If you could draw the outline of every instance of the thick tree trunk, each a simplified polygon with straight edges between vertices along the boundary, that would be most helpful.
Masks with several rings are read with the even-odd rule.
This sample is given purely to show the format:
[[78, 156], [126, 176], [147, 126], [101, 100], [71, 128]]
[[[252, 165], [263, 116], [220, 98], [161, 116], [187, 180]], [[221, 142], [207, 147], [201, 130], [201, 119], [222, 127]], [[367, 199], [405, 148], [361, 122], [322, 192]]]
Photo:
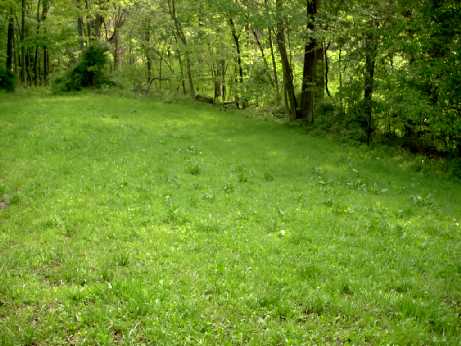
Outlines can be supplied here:
[[377, 47], [373, 33], [367, 32], [365, 36], [365, 56], [364, 91], [364, 114], [366, 126], [366, 136], [367, 144], [369, 145], [371, 141], [373, 131], [372, 116], [372, 100], [374, 88], [374, 80], [375, 60]]
[[[301, 118], [305, 119], [309, 123], [313, 122], [314, 118], [315, 86], [316, 87], [315, 79], [316, 71], [317, 53], [318, 47], [317, 40], [313, 37], [308, 37], [309, 41], [306, 45], [304, 51], [303, 79], [302, 83], [301, 98]], [[313, 33], [315, 29], [314, 17], [317, 13], [317, 10], [320, 0], [307, 0], [307, 20], [308, 18], [307, 32]]]
[[284, 84], [284, 89], [286, 96], [286, 104], [287, 110], [289, 114], [290, 120], [296, 119], [296, 113], [297, 105], [294, 86], [293, 79], [293, 74], [291, 66], [289, 60], [286, 48], [285, 39], [285, 27], [284, 22], [282, 17], [282, 13], [283, 5], [282, 0], [276, 0], [277, 22], [276, 40], [282, 64]]
[[10, 15], [8, 21], [7, 45], [6, 60], [6, 69], [11, 72], [13, 71], [14, 51], [13, 52], [14, 42], [14, 18], [13, 11], [11, 8], [10, 13]]

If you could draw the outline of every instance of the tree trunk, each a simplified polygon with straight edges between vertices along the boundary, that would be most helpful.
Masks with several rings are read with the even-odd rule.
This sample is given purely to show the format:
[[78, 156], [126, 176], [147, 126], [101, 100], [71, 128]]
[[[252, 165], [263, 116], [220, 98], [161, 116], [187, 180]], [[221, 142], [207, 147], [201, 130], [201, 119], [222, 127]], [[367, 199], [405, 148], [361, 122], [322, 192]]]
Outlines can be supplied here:
[[77, 0], [77, 7], [79, 15], [78, 14], [77, 21], [77, 29], [79, 38], [79, 42], [80, 50], [83, 50], [84, 46], [84, 24], [83, 17], [81, 14], [81, 1], [79, 0]]
[[261, 58], [265, 67], [267, 73], [272, 86], [275, 86], [275, 83], [270, 73], [270, 69], [264, 52], [264, 49], [259, 39], [258, 34], [255, 30], [256, 29], [252, 29], [252, 32], [255, 39], [256, 44], [260, 52], [261, 56]]
[[186, 85], [185, 84], [184, 71], [183, 64], [181, 56], [181, 53], [179, 49], [177, 49], [177, 54], [179, 66], [180, 67], [181, 85], [183, 90], [183, 94], [186, 95], [187, 95]]
[[371, 141], [373, 129], [372, 118], [372, 101], [374, 86], [374, 74], [376, 53], [377, 49], [376, 40], [372, 32], [368, 31], [365, 35], [365, 59], [364, 92], [364, 113], [366, 125], [366, 136], [367, 144], [369, 145]]
[[[36, 43], [35, 50], [33, 67], [34, 75], [34, 85], [36, 86], [38, 85], [39, 75], [39, 67], [38, 69], [39, 61], [39, 47]], [[37, 1], [36, 22], [36, 35], [39, 36], [40, 32], [41, 18], [40, 13], [40, 9], [41, 1], [39, 0]]]
[[268, 27], [268, 35], [269, 43], [271, 54], [272, 66], [274, 79], [276, 94], [276, 98], [278, 102], [280, 99], [280, 92], [278, 76], [274, 49], [273, 45], [272, 32], [272, 28]]
[[[268, 25], [267, 29], [268, 31], [268, 41], [271, 53], [272, 66], [273, 72], [273, 79], [275, 84], [276, 98], [277, 102], [279, 102], [281, 97], [280, 96], [279, 82], [278, 80], [277, 67], [274, 50], [273, 43], [272, 27]], [[268, 0], [264, 0], [265, 8], [266, 12], [266, 16], [269, 16], [269, 7]]]
[[[239, 74], [239, 76], [240, 90], [244, 80], [243, 75], [243, 70], [241, 56], [241, 52], [239, 36], [236, 31], [235, 25], [232, 18], [230, 16], [228, 20], [230, 26], [231, 32], [235, 47], [237, 56], [237, 63]], [[239, 102], [238, 102], [242, 108], [245, 108], [246, 106], [245, 102]], [[239, 101], [240, 101], [240, 95], [238, 95]]]
[[24, 83], [26, 79], [26, 59], [25, 38], [25, 26], [26, 4], [26, 0], [21, 0], [21, 22], [20, 41], [21, 45], [20, 62], [21, 67], [20, 74], [20, 79], [22, 83]]
[[10, 10], [10, 15], [8, 21], [7, 46], [6, 63], [6, 67], [7, 71], [12, 72], [13, 70], [13, 66], [14, 54], [13, 50], [14, 44], [14, 20], [13, 9]]
[[339, 98], [341, 110], [342, 113], [344, 113], [343, 91], [343, 76], [342, 57], [342, 49], [340, 46], [339, 50], [338, 59], [338, 68], [339, 88]]
[[[49, 55], [48, 50], [46, 44], [42, 46], [43, 54], [43, 74], [42, 79], [44, 84], [47, 84], [48, 80], [49, 64]], [[43, 0], [42, 8], [41, 21], [42, 22], [44, 22], [47, 17], [49, 8], [49, 0]]]
[[144, 52], [146, 59], [146, 70], [147, 84], [151, 83], [152, 75], [152, 61], [150, 45], [150, 41], [151, 36], [149, 23], [148, 25], [147, 23], [146, 29], [144, 33], [144, 37], [145, 43], [144, 48]]
[[181, 23], [177, 17], [176, 13], [175, 0], [168, 0], [168, 7], [170, 15], [173, 21], [175, 26], [177, 42], [182, 44], [181, 45], [184, 50], [186, 68], [186, 72], [189, 86], [189, 92], [191, 97], [195, 98], [195, 91], [192, 73], [190, 55], [188, 50], [187, 41], [186, 37], [182, 29]]
[[[87, 35], [88, 45], [91, 43], [92, 39], [92, 33], [90, 20], [89, 20], [87, 16], [86, 19]], [[88, 0], [85, 0], [85, 7], [86, 13], [89, 13], [89, 4]]]
[[328, 83], [329, 66], [328, 55], [327, 57], [327, 52], [329, 48], [331, 43], [329, 42], [325, 48], [324, 51], [325, 70], [325, 92], [327, 93], [328, 97], [331, 97], [331, 94], [329, 90]]
[[[313, 122], [314, 118], [315, 87], [315, 78], [318, 46], [317, 41], [314, 37], [308, 37], [309, 41], [306, 45], [304, 51], [303, 79], [302, 83], [301, 98], [301, 118], [305, 119], [309, 123]], [[314, 20], [320, 0], [307, 0], [307, 17], [308, 21], [307, 28], [307, 32], [314, 32], [315, 28]]]
[[47, 46], [43, 47], [43, 80], [46, 85], [48, 83], [49, 65], [49, 56]]
[[284, 85], [284, 89], [286, 96], [286, 104], [287, 110], [289, 114], [290, 120], [296, 119], [296, 113], [297, 105], [293, 81], [293, 74], [292, 70], [287, 53], [286, 49], [285, 38], [285, 27], [284, 22], [282, 17], [282, 13], [283, 5], [282, 0], [276, 0], [277, 22], [276, 39], [279, 52], [281, 58], [283, 73]]
[[120, 55], [119, 38], [119, 34], [117, 28], [113, 29], [115, 30], [113, 36], [113, 46], [114, 44], [113, 53], [113, 70], [116, 71], [117, 71], [120, 63]]

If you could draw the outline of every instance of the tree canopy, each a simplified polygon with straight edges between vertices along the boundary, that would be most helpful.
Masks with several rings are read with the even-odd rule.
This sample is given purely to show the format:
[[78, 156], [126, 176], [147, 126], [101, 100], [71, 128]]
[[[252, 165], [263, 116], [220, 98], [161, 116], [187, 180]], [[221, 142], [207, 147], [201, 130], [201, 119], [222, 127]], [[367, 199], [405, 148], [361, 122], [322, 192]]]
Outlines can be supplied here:
[[107, 63], [102, 71], [120, 86], [143, 94], [154, 93], [184, 94], [200, 100], [243, 108], [253, 106], [268, 110], [275, 114], [287, 114], [290, 120], [300, 120], [308, 124], [320, 123], [329, 130], [344, 133], [369, 143], [378, 137], [398, 142], [413, 150], [458, 156], [461, 149], [461, 72], [460, 59], [461, 4], [455, 0], [384, 1], [282, 0], [151, 0], [8, 0], [0, 3], [0, 64], [15, 75], [22, 86], [46, 85], [81, 67], [89, 48], [102, 43], [107, 47]]

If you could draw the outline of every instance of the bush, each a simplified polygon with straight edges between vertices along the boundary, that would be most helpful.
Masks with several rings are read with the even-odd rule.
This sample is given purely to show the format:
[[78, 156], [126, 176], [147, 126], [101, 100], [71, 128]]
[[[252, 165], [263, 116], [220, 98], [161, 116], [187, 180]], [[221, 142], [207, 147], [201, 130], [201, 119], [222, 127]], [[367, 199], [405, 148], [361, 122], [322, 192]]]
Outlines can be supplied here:
[[16, 83], [16, 79], [15, 75], [11, 72], [2, 67], [0, 69], [0, 90], [4, 90], [9, 92], [13, 92], [15, 89]]
[[84, 88], [89, 88], [91, 87], [96, 88], [105, 85], [111, 85], [113, 84], [107, 77], [105, 73], [105, 67], [107, 63], [107, 58], [106, 53], [108, 49], [105, 45], [99, 43], [88, 47], [83, 53], [79, 63], [74, 68], [55, 80], [53, 87], [55, 91], [62, 91], [66, 92], [73, 91], [78, 91]]

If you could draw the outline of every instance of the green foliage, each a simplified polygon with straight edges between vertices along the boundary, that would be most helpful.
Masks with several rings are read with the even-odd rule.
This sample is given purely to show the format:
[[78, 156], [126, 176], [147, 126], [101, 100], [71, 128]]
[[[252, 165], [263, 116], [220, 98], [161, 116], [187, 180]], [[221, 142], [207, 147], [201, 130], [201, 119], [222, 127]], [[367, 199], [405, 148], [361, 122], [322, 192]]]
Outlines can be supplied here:
[[9, 91], [7, 92], [12, 92], [15, 90], [16, 84], [16, 79], [15, 75], [11, 72], [2, 67], [0, 67], [0, 90]]
[[107, 78], [105, 70], [107, 62], [108, 62], [106, 54], [108, 48], [105, 44], [96, 43], [84, 50], [78, 64], [73, 68], [62, 76], [57, 78], [54, 82], [54, 90], [67, 92], [72, 91], [78, 91], [84, 88], [97, 88], [106, 85], [112, 85], [113, 83]]

